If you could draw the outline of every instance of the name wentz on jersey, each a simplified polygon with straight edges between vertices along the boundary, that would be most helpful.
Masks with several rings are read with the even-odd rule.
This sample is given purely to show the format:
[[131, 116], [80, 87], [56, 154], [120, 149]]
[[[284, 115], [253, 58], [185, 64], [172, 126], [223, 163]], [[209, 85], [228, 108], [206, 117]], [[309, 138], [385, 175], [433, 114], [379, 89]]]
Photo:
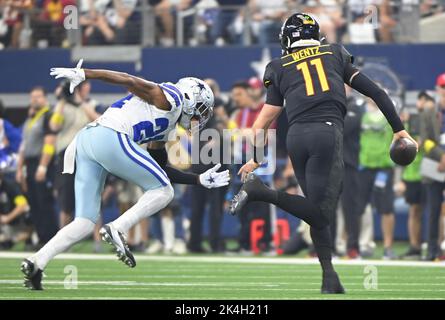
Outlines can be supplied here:
[[112, 104], [103, 115], [96, 120], [100, 125], [110, 128], [128, 135], [135, 143], [142, 144], [151, 141], [166, 141], [169, 135], [175, 128], [182, 111], [184, 99], [183, 95], [175, 85], [171, 83], [163, 83], [159, 84], [171, 106], [169, 111], [162, 110], [153, 105], [148, 103], [135, 95], [130, 94]]
[[353, 64], [353, 58], [342, 45], [334, 44], [306, 47], [301, 47], [294, 52], [271, 61], [266, 68], [264, 78], [264, 84], [267, 89], [267, 103], [276, 106], [282, 106], [286, 100], [286, 110], [290, 125], [299, 122], [323, 122], [330, 121], [342, 125], [346, 110], [346, 97], [344, 83], [350, 83], [352, 75], [359, 72]]

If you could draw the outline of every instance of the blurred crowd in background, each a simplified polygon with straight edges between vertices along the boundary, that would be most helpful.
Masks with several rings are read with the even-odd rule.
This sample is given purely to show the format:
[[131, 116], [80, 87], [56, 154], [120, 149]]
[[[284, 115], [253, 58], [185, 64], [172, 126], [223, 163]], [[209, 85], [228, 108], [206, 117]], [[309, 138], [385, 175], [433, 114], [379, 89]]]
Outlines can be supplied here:
[[[170, 47], [176, 45], [248, 45], [255, 44], [264, 45], [278, 43], [277, 35], [288, 12], [302, 11], [312, 14], [317, 18], [328, 42], [361, 43], [392, 42], [415, 43], [421, 39], [426, 41], [445, 42], [441, 32], [445, 17], [445, 0], [439, 0], [232, 0], [22, 0], [0, 0], [0, 42], [2, 47], [24, 48], [67, 47], [83, 45], [109, 45], [114, 44]], [[424, 33], [428, 36], [419, 36]]]
[[[358, 95], [347, 88], [348, 101], [344, 132], [345, 181], [336, 222], [333, 227], [334, 254], [351, 259], [373, 256], [376, 247], [374, 233], [375, 218], [379, 217], [384, 259], [402, 258], [394, 251], [395, 203], [403, 199], [408, 217], [406, 227], [409, 238], [403, 258], [435, 260], [443, 258], [444, 224], [445, 207], [444, 202], [445, 183], [422, 177], [421, 164], [424, 157], [438, 162], [440, 171], [445, 171], [445, 122], [445, 73], [437, 78], [435, 91], [419, 91], [415, 106], [401, 106], [400, 115], [413, 136], [417, 138], [422, 147], [414, 163], [405, 168], [395, 167], [389, 157], [392, 132], [383, 115], [372, 101]], [[73, 220], [75, 208], [73, 175], [61, 175], [64, 152], [69, 143], [78, 131], [105, 111], [107, 107], [91, 97], [92, 85], [86, 80], [70, 95], [67, 83], [62, 82], [55, 91], [56, 103], [51, 106], [44, 88], [36, 86], [29, 92], [29, 105], [24, 123], [11, 124], [4, 105], [0, 102], [0, 249], [12, 249], [36, 250], [51, 238], [61, 227]], [[308, 255], [315, 256], [306, 223], [292, 224], [289, 216], [272, 206], [259, 202], [249, 204], [239, 216], [233, 218], [227, 214], [228, 203], [242, 184], [236, 174], [241, 165], [226, 165], [232, 173], [232, 182], [227, 188], [207, 189], [200, 186], [175, 185], [175, 198], [169, 206], [158, 214], [142, 222], [130, 232], [128, 242], [135, 252], [183, 254], [187, 253], [217, 253], [251, 255], [295, 254], [307, 248]], [[261, 79], [251, 78], [233, 84], [230, 91], [222, 94], [215, 79], [205, 79], [215, 93], [215, 113], [207, 127], [221, 131], [225, 129], [247, 129], [251, 127], [264, 103], [264, 91]], [[109, 175], [102, 198], [103, 221], [98, 223], [97, 229], [131, 207], [142, 193], [139, 187]], [[257, 173], [272, 187], [296, 194], [302, 194], [282, 142], [278, 141], [275, 161], [277, 169], [273, 175], [259, 169]], [[177, 143], [186, 156], [174, 166], [201, 174], [212, 165], [190, 164], [191, 138], [168, 143]], [[105, 250], [96, 231], [93, 241], [95, 253]], [[224, 134], [219, 141], [212, 140], [201, 143], [198, 147], [203, 148], [208, 143], [223, 146]], [[224, 221], [228, 218], [237, 220], [228, 231]], [[178, 128], [179, 136], [188, 137], [188, 133]], [[228, 139], [234, 144], [238, 136], [232, 134]], [[235, 159], [243, 155], [234, 153]], [[425, 240], [427, 248], [422, 247]]]

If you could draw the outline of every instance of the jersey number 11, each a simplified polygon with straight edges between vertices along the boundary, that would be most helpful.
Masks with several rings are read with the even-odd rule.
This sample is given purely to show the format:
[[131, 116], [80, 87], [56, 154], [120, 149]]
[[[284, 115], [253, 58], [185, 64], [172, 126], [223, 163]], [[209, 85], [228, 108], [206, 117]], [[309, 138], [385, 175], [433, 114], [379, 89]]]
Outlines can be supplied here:
[[[307, 96], [311, 96], [315, 93], [312, 79], [307, 61], [300, 63], [296, 66], [297, 70], [302, 72], [305, 83]], [[321, 59], [317, 58], [309, 61], [310, 65], [315, 66], [318, 76], [322, 91], [324, 92], [330, 89]]]

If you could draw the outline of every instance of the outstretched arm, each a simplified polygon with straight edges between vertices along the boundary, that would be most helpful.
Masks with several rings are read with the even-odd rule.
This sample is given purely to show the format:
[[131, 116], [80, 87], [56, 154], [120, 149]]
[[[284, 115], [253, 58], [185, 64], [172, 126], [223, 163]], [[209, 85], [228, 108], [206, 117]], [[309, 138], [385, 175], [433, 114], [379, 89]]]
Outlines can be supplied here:
[[389, 97], [386, 92], [365, 75], [362, 73], [357, 71], [350, 79], [350, 83], [351, 87], [373, 100], [384, 115], [391, 126], [393, 130], [394, 134], [393, 140], [401, 138], [408, 138], [413, 141], [418, 149], [418, 143], [409, 135], [399, 117], [390, 98]]
[[52, 68], [50, 74], [56, 78], [54, 79], [65, 78], [70, 81], [70, 91], [73, 92], [76, 86], [87, 79], [94, 79], [103, 81], [111, 84], [123, 86], [130, 92], [151, 104], [165, 110], [170, 110], [170, 104], [162, 91], [156, 83], [122, 72], [108, 70], [92, 69], [83, 69], [81, 68], [83, 61], [81, 59], [75, 68]]
[[91, 69], [83, 69], [85, 74], [85, 79], [94, 79], [103, 81], [108, 83], [122, 86], [126, 88], [129, 92], [133, 93], [142, 99], [148, 102], [148, 103], [152, 103], [159, 99], [163, 95], [162, 91], [156, 83], [122, 72], [113, 71], [109, 70]]
[[265, 145], [267, 137], [267, 132], [269, 128], [273, 121], [277, 119], [283, 109], [281, 106], [277, 106], [266, 103], [259, 114], [252, 127], [253, 132], [253, 136], [254, 158], [250, 160], [239, 170], [238, 174], [241, 174], [241, 180], [244, 181], [245, 176], [259, 167], [262, 160], [256, 156], [262, 156], [257, 154], [257, 148], [261, 148]]
[[212, 168], [201, 174], [185, 172], [167, 165], [168, 159], [168, 155], [163, 142], [152, 142], [147, 146], [147, 150], [150, 154], [164, 170], [172, 183], [186, 184], [191, 185], [201, 185], [206, 188], [216, 188], [228, 185], [230, 180], [230, 175], [228, 170], [218, 172], [218, 170], [221, 166], [221, 164], [217, 164]]

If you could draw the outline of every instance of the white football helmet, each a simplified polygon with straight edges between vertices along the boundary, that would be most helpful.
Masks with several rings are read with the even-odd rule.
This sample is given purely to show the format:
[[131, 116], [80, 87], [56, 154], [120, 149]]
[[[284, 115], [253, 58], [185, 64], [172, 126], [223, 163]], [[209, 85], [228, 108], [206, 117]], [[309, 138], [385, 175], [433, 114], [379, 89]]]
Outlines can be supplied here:
[[[197, 78], [191, 77], [186, 77], [179, 80], [176, 85], [183, 95], [184, 97], [184, 103], [181, 117], [179, 122], [181, 126], [193, 132], [200, 131], [213, 115], [214, 95], [210, 87], [203, 81]], [[191, 120], [198, 120], [197, 124], [193, 124]]]

